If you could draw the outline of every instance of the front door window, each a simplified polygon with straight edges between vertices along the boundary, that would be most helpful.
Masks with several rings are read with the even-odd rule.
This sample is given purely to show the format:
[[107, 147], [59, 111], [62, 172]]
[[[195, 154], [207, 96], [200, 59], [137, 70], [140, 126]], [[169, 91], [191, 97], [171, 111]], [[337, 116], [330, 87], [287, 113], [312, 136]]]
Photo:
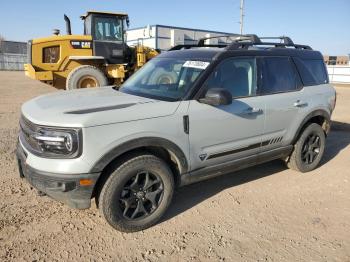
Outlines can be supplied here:
[[207, 81], [206, 84], [208, 87], [223, 88], [227, 89], [232, 94], [233, 98], [244, 97], [248, 97], [256, 95], [257, 86], [256, 83], [256, 63], [255, 58], [229, 58], [224, 61], [216, 68]]

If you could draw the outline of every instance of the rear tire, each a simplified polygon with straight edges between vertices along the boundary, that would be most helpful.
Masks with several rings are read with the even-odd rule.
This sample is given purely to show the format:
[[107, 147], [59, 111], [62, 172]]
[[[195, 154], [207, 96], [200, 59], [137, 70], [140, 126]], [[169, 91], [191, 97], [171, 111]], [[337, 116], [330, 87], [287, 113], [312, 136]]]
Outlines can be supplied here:
[[108, 80], [104, 73], [99, 69], [96, 67], [88, 65], [84, 65], [76, 68], [71, 71], [68, 76], [66, 83], [66, 90], [70, 90], [84, 88], [89, 88], [96, 87], [105, 86], [108, 84]]
[[105, 183], [99, 195], [97, 202], [100, 210], [109, 224], [117, 230], [125, 232], [133, 232], [146, 229], [157, 223], [166, 211], [172, 199], [174, 190], [174, 181], [172, 172], [166, 163], [154, 155], [144, 154], [145, 155], [132, 156], [122, 164], [114, 170]]
[[287, 165], [289, 168], [300, 172], [309, 172], [317, 167], [324, 153], [325, 145], [326, 140], [324, 132], [321, 126], [315, 123], [312, 123], [304, 129], [304, 130], [295, 144], [294, 149], [289, 158]]

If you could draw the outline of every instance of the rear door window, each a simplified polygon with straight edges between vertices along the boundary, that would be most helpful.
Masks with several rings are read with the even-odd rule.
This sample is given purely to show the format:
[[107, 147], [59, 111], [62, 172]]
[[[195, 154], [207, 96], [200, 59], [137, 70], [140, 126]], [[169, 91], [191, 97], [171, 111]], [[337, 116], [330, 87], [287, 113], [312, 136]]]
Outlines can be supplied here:
[[262, 60], [262, 80], [260, 93], [263, 95], [270, 94], [293, 91], [297, 90], [300, 86], [300, 82], [299, 77], [296, 71], [295, 67], [289, 57], [264, 57]]
[[328, 83], [328, 76], [323, 60], [320, 59], [316, 60], [307, 59], [293, 58], [302, 79], [303, 85], [308, 86], [324, 84]]

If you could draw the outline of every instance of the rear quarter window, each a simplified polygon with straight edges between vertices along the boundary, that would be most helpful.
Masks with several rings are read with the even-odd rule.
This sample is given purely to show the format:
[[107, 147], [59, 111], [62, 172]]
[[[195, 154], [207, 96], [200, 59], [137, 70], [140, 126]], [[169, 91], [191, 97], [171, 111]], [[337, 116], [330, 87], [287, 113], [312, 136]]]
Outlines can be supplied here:
[[261, 88], [260, 93], [264, 95], [294, 91], [296, 91], [301, 85], [296, 69], [289, 57], [264, 57], [262, 61], [262, 84]]
[[309, 59], [293, 58], [294, 61], [300, 74], [304, 86], [309, 86], [316, 85], [325, 84], [329, 82], [327, 73], [323, 60], [319, 59], [315, 60], [313, 59]]

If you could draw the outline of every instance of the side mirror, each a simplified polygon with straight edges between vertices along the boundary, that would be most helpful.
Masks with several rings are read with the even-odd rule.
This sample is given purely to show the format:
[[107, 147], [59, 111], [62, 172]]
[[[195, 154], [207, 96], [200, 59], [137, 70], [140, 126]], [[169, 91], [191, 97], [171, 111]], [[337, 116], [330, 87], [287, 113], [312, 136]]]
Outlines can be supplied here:
[[225, 105], [233, 104], [232, 103], [232, 95], [227, 89], [221, 88], [210, 88], [205, 95], [205, 97], [200, 99], [199, 102], [202, 103], [214, 106]]

